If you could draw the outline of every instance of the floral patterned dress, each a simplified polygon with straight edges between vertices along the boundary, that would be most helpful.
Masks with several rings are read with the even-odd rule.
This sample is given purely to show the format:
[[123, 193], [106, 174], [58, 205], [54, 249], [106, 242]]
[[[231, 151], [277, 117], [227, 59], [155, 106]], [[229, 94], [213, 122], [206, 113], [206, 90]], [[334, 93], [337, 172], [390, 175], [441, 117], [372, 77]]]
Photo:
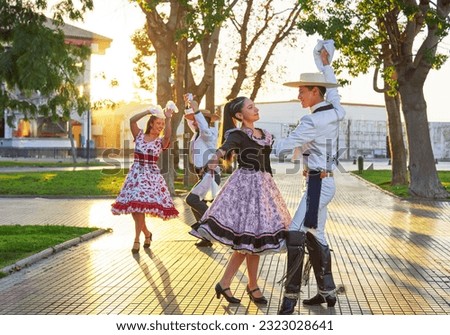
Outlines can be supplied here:
[[263, 138], [255, 138], [250, 129], [233, 129], [226, 133], [226, 140], [221, 149], [225, 151], [234, 150], [238, 156], [238, 168], [228, 179], [221, 189], [213, 202], [201, 219], [199, 228], [190, 232], [193, 236], [215, 240], [236, 250], [245, 253], [257, 254], [280, 251], [284, 245], [285, 232], [291, 221], [291, 216], [280, 192], [273, 179], [270, 163], [270, 156], [272, 141], [272, 135], [264, 130]]
[[144, 138], [144, 134], [141, 130], [136, 138], [134, 154], [135, 158], [120, 192], [112, 206], [111, 210], [114, 215], [129, 214], [136, 212], [161, 218], [167, 220], [178, 216], [178, 212], [175, 207], [164, 179], [156, 163], [160, 153], [162, 152], [162, 138], [158, 138], [150, 142], [146, 142]]

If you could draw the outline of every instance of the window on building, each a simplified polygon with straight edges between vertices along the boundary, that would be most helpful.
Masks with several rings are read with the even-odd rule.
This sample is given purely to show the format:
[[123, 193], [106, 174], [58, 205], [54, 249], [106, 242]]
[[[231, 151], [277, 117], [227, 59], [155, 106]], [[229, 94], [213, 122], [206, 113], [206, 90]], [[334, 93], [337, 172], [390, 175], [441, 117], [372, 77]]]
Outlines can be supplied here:
[[13, 132], [13, 136], [17, 138], [67, 138], [67, 121], [54, 121], [50, 118], [40, 117], [33, 120], [20, 119], [17, 124], [17, 126]]
[[37, 128], [37, 137], [56, 137], [60, 138], [63, 137], [67, 137], [67, 121], [54, 121], [49, 118], [39, 118], [36, 120]]
[[15, 137], [22, 138], [27, 137], [31, 137], [31, 127], [30, 122], [29, 120], [21, 119], [18, 122], [17, 128], [14, 130], [13, 135]]

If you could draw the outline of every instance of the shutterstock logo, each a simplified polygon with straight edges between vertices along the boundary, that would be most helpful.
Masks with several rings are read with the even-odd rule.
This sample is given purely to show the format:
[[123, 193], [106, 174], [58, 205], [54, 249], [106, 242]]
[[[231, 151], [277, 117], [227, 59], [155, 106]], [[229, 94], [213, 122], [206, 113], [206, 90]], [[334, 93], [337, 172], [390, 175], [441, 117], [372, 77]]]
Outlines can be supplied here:
[[[292, 158], [291, 153], [286, 151], [277, 155], [273, 151], [269, 158], [271, 162], [267, 162], [267, 155], [260, 155], [254, 148], [250, 148], [240, 151], [240, 154], [247, 157], [245, 164], [255, 168], [255, 170], [261, 170], [270, 165], [272, 169], [273, 174], [279, 173], [292, 174], [300, 173], [308, 162], [308, 155], [301, 156], [295, 161], [291, 162]], [[125, 141], [123, 148], [109, 148], [104, 150], [101, 156], [101, 160], [109, 166], [102, 169], [102, 173], [110, 175], [121, 174], [126, 174], [128, 170], [134, 162], [134, 151], [131, 145], [130, 141]], [[175, 150], [171, 148], [160, 155], [157, 163], [153, 162], [147, 162], [154, 167], [158, 167], [161, 173], [166, 173], [169, 166], [169, 162], [174, 162], [173, 166], [177, 169], [180, 165], [184, 167], [184, 160], [189, 160], [189, 154], [188, 149], [183, 149]], [[339, 159], [347, 152], [347, 148], [341, 148], [333, 155], [331, 141], [327, 142], [326, 151], [326, 169], [330, 171], [336, 169], [343, 173], [347, 172], [343, 166], [339, 163]], [[211, 150], [207, 152], [201, 153], [202, 157], [195, 160], [207, 162], [215, 150]], [[193, 165], [189, 163], [187, 167], [192, 174], [196, 173]], [[222, 171], [227, 170], [223, 161], [218, 164]], [[238, 161], [232, 161], [231, 166], [238, 166]], [[193, 156], [201, 154], [199, 152], [193, 152]], [[321, 155], [316, 154], [315, 157], [320, 159]], [[225, 165], [230, 166], [230, 161]], [[147, 163], [140, 162], [145, 165]]]

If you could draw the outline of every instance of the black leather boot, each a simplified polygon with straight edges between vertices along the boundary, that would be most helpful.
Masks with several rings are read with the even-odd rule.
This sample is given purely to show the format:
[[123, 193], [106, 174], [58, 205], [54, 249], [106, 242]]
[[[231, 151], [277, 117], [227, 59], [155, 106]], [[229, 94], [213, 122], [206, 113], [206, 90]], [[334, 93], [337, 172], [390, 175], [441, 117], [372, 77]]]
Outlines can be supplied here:
[[288, 315], [292, 314], [297, 303], [297, 298], [293, 298], [294, 296], [298, 297], [302, 280], [302, 272], [305, 249], [305, 244], [306, 236], [304, 232], [298, 231], [288, 231], [286, 234], [287, 258], [287, 268], [285, 278], [285, 294], [278, 315]]
[[330, 307], [334, 307], [334, 306], [336, 303], [336, 296], [329, 295], [325, 296], [325, 297], [318, 293], [313, 297], [312, 298], [303, 300], [303, 304], [306, 305], [319, 305], [323, 303], [327, 303], [327, 306]]
[[303, 304], [308, 305], [316, 305], [327, 302], [328, 307], [333, 307], [336, 302], [335, 292], [336, 287], [333, 278], [331, 268], [331, 255], [329, 247], [318, 242], [314, 235], [308, 232], [306, 235], [306, 244], [308, 251], [311, 264], [313, 268], [319, 292], [317, 295], [310, 299], [303, 300]]
[[285, 296], [283, 299], [282, 304], [278, 313], [278, 315], [290, 315], [294, 312], [296, 304], [297, 304], [297, 299], [295, 298], [289, 298]]

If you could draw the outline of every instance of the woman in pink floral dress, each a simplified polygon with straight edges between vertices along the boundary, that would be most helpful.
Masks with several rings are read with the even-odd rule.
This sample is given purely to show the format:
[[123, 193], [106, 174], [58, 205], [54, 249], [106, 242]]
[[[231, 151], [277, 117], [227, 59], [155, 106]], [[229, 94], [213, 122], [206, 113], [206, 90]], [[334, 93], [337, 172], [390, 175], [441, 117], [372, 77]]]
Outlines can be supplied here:
[[[178, 212], [175, 208], [165, 181], [156, 163], [160, 153], [169, 147], [170, 143], [171, 129], [171, 118], [173, 111], [167, 108], [163, 111], [159, 106], [155, 108], [137, 114], [130, 118], [130, 126], [133, 137], [135, 141], [134, 158], [134, 162], [130, 169], [122, 188], [111, 209], [114, 215], [127, 214], [132, 214], [135, 224], [135, 239], [133, 244], [132, 253], [138, 253], [140, 245], [140, 234], [143, 233], [145, 237], [144, 248], [150, 247], [152, 238], [152, 234], [146, 226], [145, 215], [157, 217], [167, 220], [178, 216]], [[146, 131], [144, 132], [138, 127], [137, 121], [147, 115], [151, 115], [147, 123]], [[164, 128], [164, 136], [160, 137], [161, 133]]]

